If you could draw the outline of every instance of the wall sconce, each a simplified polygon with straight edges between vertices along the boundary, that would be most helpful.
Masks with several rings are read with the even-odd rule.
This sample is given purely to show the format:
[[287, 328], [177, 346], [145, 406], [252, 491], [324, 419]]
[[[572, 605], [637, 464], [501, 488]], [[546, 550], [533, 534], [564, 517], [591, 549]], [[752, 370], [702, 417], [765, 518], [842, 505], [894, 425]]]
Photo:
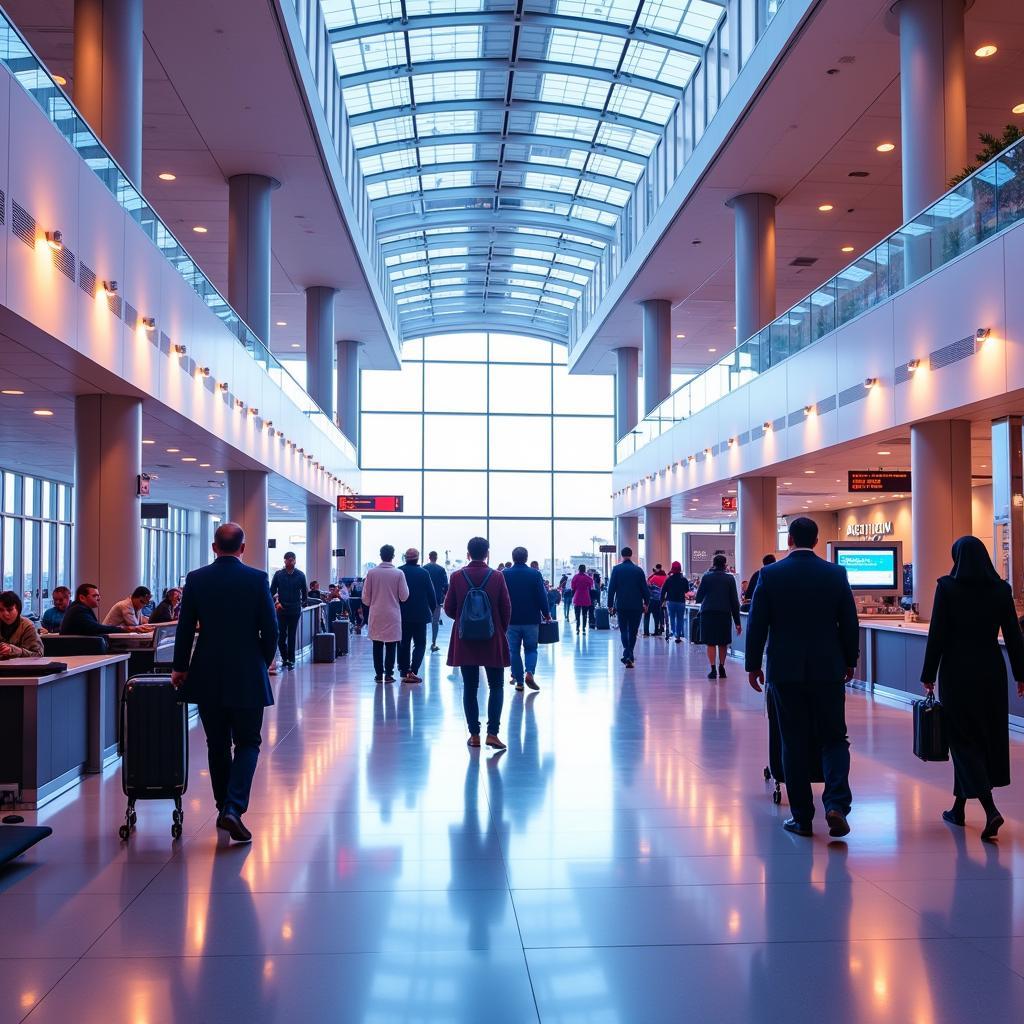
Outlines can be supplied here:
[[703, 450], [704, 452], [705, 457], [710, 457], [712, 452], [710, 447], [707, 447]]
[[804, 416], [810, 416], [815, 411], [815, 407], [812, 403], [804, 406]]
[[197, 367], [197, 375], [204, 377], [209, 377], [211, 372], [210, 367]]
[[734, 446], [736, 442], [736, 438], [734, 437], [729, 437], [728, 440], [728, 445], [730, 448], [734, 447]]
[[117, 280], [103, 280], [102, 285], [103, 289], [107, 297], [113, 297], [117, 294], [119, 286]]
[[312, 461], [313, 457], [311, 453], [307, 453], [306, 456], [307, 460]]
[[187, 354], [187, 347], [182, 344], [175, 344], [174, 349], [175, 353], [183, 357]]
[[693, 454], [688, 454], [687, 459], [688, 463], [691, 463], [695, 461], [695, 457], [697, 457]]
[[236, 408], [240, 409], [244, 408], [244, 403], [241, 399], [235, 398], [235, 404]]
[[[979, 327], [976, 331], [976, 339], [979, 341], [987, 340], [991, 335], [991, 327]], [[59, 235], [59, 232], [55, 233]]]
[[228, 382], [220, 382], [218, 386], [221, 391], [226, 392], [229, 390], [229, 386]]
[[[303, 446], [298, 449], [299, 454], [304, 454], [305, 450]], [[293, 446], [294, 448], [294, 443]]]
[[45, 237], [48, 244], [52, 251], [59, 253], [63, 248], [63, 236], [61, 230], [45, 231]]
[[283, 431], [279, 429], [276, 432], [277, 436], [283, 439]]
[[155, 331], [156, 325], [156, 321], [154, 317], [142, 317], [142, 324], [147, 332], [151, 332]]
[[270, 431], [273, 435], [273, 425], [272, 421], [268, 420], [266, 422], [266, 426]]
[[260, 410], [256, 407], [249, 407], [249, 413], [254, 416], [258, 416]]
[[772, 421], [764, 421], [763, 426], [763, 431], [767, 432], [773, 429]]
[[908, 373], [913, 374], [919, 368], [921, 363], [920, 359], [911, 359], [907, 364], [907, 369]]
[[874, 377], [869, 377], [864, 379], [864, 387], [867, 389], [871, 389], [875, 387], [878, 382], [878, 378]]

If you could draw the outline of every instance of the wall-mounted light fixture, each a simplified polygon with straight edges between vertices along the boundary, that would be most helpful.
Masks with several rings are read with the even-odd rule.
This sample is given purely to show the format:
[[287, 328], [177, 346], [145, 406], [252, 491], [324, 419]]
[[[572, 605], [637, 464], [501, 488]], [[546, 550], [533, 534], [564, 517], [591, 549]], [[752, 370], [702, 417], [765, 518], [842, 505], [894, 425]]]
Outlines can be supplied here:
[[268, 420], [267, 420], [265, 424], [268, 429], [271, 433], [275, 432], [273, 430], [273, 425], [272, 421]]
[[773, 426], [772, 421], [764, 421], [763, 426], [763, 430], [766, 432], [772, 430]]
[[244, 404], [243, 400], [236, 398], [235, 403], [236, 408], [240, 409], [244, 408]]
[[736, 442], [736, 438], [734, 437], [729, 437], [728, 440], [728, 445], [730, 448], [734, 447], [734, 446]]
[[874, 377], [869, 377], [864, 379], [864, 387], [867, 389], [871, 389], [875, 387], [878, 382], [878, 378]]
[[908, 361], [907, 366], [907, 371], [911, 374], [915, 373], [921, 364], [921, 360], [915, 358]]
[[688, 463], [691, 463], [695, 461], [696, 456], [693, 454], [688, 454], [687, 459]]
[[815, 410], [815, 406], [812, 404], [808, 404], [804, 406], [804, 416], [810, 416]]
[[117, 280], [103, 280], [102, 285], [104, 291], [108, 297], [114, 297], [118, 292], [119, 286]]
[[989, 327], [979, 327], [976, 331], [976, 339], [979, 341], [987, 341], [990, 337], [993, 330]]
[[180, 344], [174, 344], [174, 352], [178, 355], [184, 357], [187, 353], [187, 346]]
[[221, 381], [218, 386], [221, 391], [226, 392], [229, 390], [229, 386], [228, 382]]
[[155, 317], [142, 317], [142, 324], [147, 332], [153, 332], [156, 328], [156, 322]]
[[45, 231], [45, 237], [48, 244], [52, 251], [59, 253], [63, 248], [63, 236], [61, 230]]
[[211, 372], [210, 367], [197, 367], [197, 375], [205, 377], [209, 377]]
[[707, 447], [703, 450], [704, 452], [705, 457], [710, 457], [712, 453], [711, 447]]
[[254, 416], [258, 416], [260, 410], [256, 407], [249, 407], [249, 413]]

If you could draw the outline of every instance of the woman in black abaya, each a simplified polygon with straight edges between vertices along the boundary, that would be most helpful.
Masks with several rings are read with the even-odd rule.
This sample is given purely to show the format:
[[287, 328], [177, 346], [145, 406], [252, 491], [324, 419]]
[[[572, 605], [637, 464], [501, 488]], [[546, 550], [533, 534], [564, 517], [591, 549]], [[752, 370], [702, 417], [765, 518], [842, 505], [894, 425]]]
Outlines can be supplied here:
[[953, 568], [950, 574], [938, 579], [921, 678], [926, 690], [932, 693], [937, 677], [954, 771], [954, 805], [942, 815], [948, 823], [964, 826], [966, 800], [978, 798], [987, 815], [982, 839], [994, 839], [1004, 820], [993, 802], [992, 789], [1010, 784], [1010, 765], [1008, 727], [1009, 701], [1006, 666], [998, 640], [1000, 629], [1020, 698], [1024, 696], [1024, 644], [1010, 587], [996, 572], [983, 542], [972, 535], [959, 538], [952, 547]]

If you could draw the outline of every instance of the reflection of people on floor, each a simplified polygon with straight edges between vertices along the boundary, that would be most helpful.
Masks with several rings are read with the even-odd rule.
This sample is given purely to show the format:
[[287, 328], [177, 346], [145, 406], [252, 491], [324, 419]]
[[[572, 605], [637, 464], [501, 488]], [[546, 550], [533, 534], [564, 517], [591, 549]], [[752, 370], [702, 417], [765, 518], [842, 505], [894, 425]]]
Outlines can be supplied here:
[[511, 820], [517, 831], [525, 831], [530, 813], [542, 804], [555, 767], [554, 754], [548, 753], [541, 759], [534, 703], [538, 693], [532, 691], [524, 696], [517, 693], [511, 703], [506, 741], [508, 748], [505, 758], [504, 778], [507, 782], [507, 800]]
[[370, 748], [367, 755], [366, 784], [368, 793], [379, 802], [382, 820], [389, 821], [391, 816], [391, 806], [396, 794], [400, 737], [393, 686], [384, 685], [374, 688], [373, 727]]
[[733, 733], [731, 712], [728, 703], [727, 690], [723, 687], [715, 687], [704, 690], [702, 695], [701, 728], [700, 732], [701, 744], [701, 765], [706, 768], [721, 769], [731, 768], [736, 760], [737, 750]]
[[450, 855], [453, 881], [448, 890], [449, 901], [454, 912], [468, 920], [469, 926], [467, 945], [470, 950], [482, 951], [490, 949], [490, 927], [499, 923], [507, 904], [507, 891], [503, 889], [472, 890], [460, 888], [456, 877], [463, 861], [486, 858], [501, 858], [503, 845], [508, 829], [503, 819], [503, 789], [498, 763], [504, 752], [500, 752], [486, 759], [489, 811], [485, 809], [486, 825], [481, 822], [479, 792], [480, 754], [472, 754], [468, 757], [464, 790], [464, 817], [461, 825], [449, 827]]

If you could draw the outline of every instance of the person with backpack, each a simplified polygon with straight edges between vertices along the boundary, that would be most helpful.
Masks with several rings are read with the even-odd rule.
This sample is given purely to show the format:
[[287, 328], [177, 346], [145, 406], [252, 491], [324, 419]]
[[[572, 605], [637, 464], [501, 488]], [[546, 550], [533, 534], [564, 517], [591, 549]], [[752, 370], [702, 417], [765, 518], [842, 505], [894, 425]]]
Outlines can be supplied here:
[[645, 637], [650, 635], [649, 628], [651, 617], [654, 622], [654, 635], [659, 637], [662, 633], [664, 619], [662, 597], [662, 590], [668, 577], [661, 564], [657, 563], [648, 579], [649, 591], [649, 599], [648, 610], [644, 616], [644, 629], [643, 633]]
[[488, 567], [489, 543], [484, 537], [472, 537], [467, 544], [468, 564], [452, 574], [444, 603], [445, 614], [453, 621], [446, 664], [460, 669], [463, 680], [463, 704], [470, 736], [467, 744], [475, 749], [481, 746], [478, 695], [480, 668], [485, 670], [488, 687], [486, 746], [503, 751], [507, 746], [498, 737], [504, 696], [503, 669], [512, 663], [506, 634], [511, 618], [511, 601], [503, 574]]

